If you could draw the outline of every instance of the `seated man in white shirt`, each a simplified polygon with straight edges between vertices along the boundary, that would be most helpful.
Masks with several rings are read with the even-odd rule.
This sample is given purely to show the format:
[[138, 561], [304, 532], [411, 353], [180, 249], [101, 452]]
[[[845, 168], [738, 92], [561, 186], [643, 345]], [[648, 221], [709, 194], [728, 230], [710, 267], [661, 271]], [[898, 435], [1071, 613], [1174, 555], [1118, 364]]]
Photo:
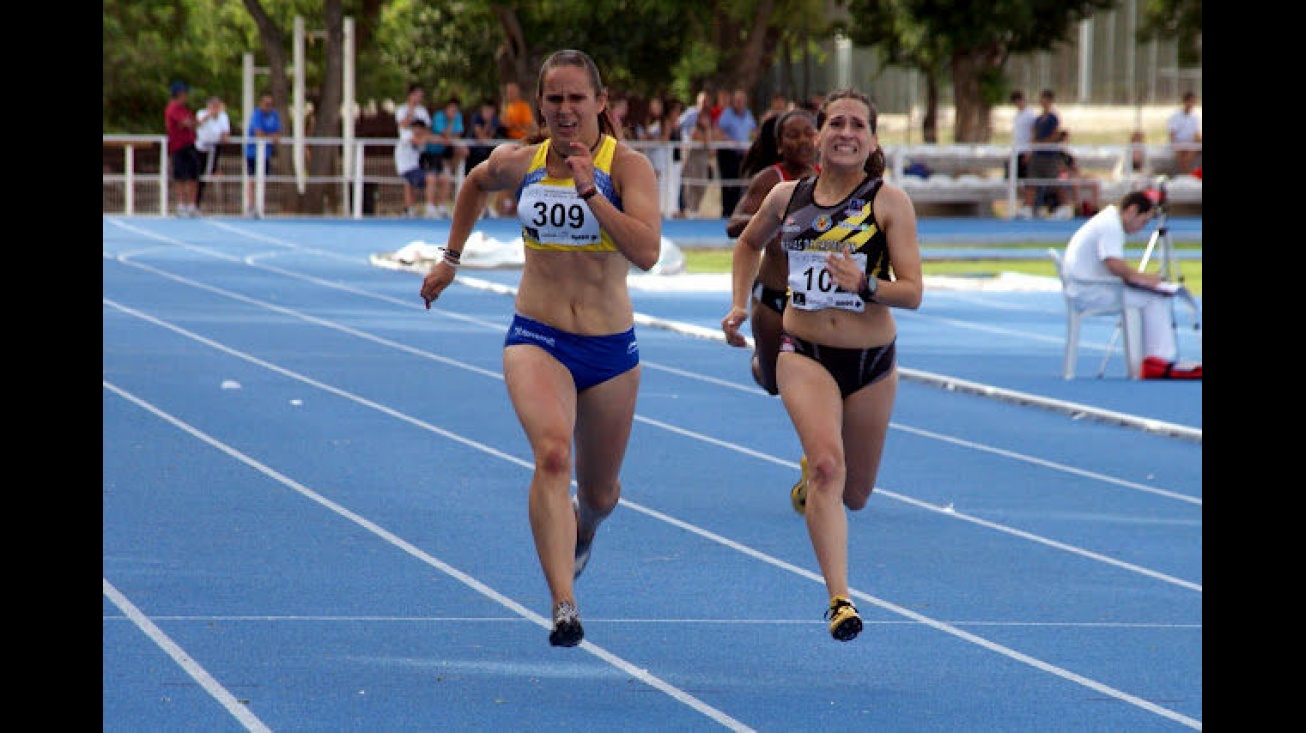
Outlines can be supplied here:
[[[1201, 364], [1176, 362], [1178, 352], [1173, 313], [1173, 293], [1161, 289], [1164, 284], [1161, 275], [1137, 271], [1124, 258], [1124, 245], [1127, 236], [1141, 230], [1155, 215], [1154, 202], [1144, 191], [1134, 191], [1125, 195], [1118, 204], [1109, 205], [1093, 216], [1072, 235], [1065, 250], [1063, 267], [1068, 280], [1118, 278], [1128, 285], [1124, 293], [1126, 306], [1141, 308], [1142, 342], [1144, 358], [1140, 377], [1145, 378], [1170, 378], [1201, 379]], [[1105, 305], [1114, 301], [1114, 289], [1085, 282], [1073, 296], [1086, 305]]]

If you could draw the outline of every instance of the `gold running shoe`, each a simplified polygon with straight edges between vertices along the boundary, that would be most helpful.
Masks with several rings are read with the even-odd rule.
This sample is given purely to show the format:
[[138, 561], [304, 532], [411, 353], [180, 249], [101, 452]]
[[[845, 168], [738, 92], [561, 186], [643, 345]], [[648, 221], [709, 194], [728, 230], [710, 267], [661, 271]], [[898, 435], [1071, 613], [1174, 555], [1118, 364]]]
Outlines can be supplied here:
[[862, 621], [855, 607], [848, 598], [841, 596], [835, 596], [830, 600], [830, 605], [825, 614], [825, 618], [829, 623], [829, 629], [833, 638], [839, 641], [849, 641], [855, 638], [860, 632], [863, 626]]
[[795, 512], [801, 515], [805, 514], [807, 491], [808, 469], [808, 461], [804, 454], [800, 459], [801, 475], [799, 481], [795, 483], [791, 490], [791, 503]]

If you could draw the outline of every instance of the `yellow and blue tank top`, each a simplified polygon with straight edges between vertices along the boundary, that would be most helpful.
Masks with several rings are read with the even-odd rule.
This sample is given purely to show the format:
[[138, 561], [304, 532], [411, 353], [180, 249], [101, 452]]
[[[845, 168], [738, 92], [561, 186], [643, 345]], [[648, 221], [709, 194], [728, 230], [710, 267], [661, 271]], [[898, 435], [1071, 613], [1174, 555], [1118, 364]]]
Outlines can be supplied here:
[[[539, 145], [516, 194], [518, 219], [521, 223], [524, 245], [531, 249], [561, 251], [617, 251], [617, 247], [606, 231], [602, 230], [587, 202], [579, 198], [572, 178], [555, 178], [548, 176], [546, 162], [551, 140], [547, 139]], [[594, 156], [595, 186], [618, 210], [622, 210], [622, 203], [614, 188], [611, 171], [617, 140], [605, 133]]]

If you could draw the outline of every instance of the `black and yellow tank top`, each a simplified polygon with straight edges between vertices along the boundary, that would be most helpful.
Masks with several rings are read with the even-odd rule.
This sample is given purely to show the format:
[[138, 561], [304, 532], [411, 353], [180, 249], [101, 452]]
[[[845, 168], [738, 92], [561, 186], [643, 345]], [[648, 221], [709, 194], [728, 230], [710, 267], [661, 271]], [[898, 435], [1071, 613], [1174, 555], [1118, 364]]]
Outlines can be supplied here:
[[781, 228], [781, 243], [788, 256], [790, 305], [801, 310], [817, 310], [834, 307], [861, 313], [866, 306], [858, 295], [838, 288], [825, 265], [826, 254], [843, 250], [845, 243], [851, 244], [854, 258], [869, 276], [888, 280], [890, 266], [886, 236], [876, 221], [873, 212], [874, 199], [883, 182], [882, 178], [867, 176], [859, 186], [837, 205], [826, 207], [816, 204], [813, 195], [816, 177], [808, 176], [797, 183], [785, 212]]

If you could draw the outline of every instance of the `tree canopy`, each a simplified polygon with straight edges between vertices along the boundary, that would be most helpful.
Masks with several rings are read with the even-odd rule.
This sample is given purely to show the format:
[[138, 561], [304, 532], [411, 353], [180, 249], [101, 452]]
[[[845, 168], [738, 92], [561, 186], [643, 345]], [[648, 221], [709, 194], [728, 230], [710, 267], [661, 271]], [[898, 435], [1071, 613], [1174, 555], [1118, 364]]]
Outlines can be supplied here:
[[356, 95], [360, 103], [401, 98], [408, 83], [420, 81], [434, 100], [455, 95], [469, 102], [500, 97], [503, 83], [511, 79], [532, 91], [538, 66], [546, 55], [561, 48], [582, 48], [597, 61], [611, 90], [639, 97], [662, 95], [688, 100], [701, 88], [753, 88], [768, 72], [779, 52], [798, 53], [830, 37], [832, 24], [823, 20], [823, 0], [575, 0], [450, 0], [443, 2], [414, 0], [216, 0], [105, 0], [103, 7], [103, 132], [159, 133], [169, 80], [183, 79], [196, 95], [220, 94], [231, 104], [241, 88], [242, 54], [254, 53], [260, 73], [257, 86], [271, 88], [282, 106], [288, 96], [291, 32], [295, 16], [303, 17], [308, 35], [304, 73], [310, 101], [320, 101], [329, 60], [324, 53], [328, 10], [333, 7], [356, 22]]
[[[338, 106], [341, 62], [340, 18], [355, 19], [356, 95], [360, 104], [402, 97], [408, 82], [422, 82], [432, 102], [456, 95], [469, 106], [484, 98], [499, 99], [504, 81], [515, 80], [530, 94], [540, 61], [555, 49], [580, 47], [597, 60], [609, 88], [622, 96], [664, 96], [690, 101], [699, 89], [755, 89], [778, 60], [793, 62], [820, 50], [837, 32], [882, 53], [888, 63], [922, 71], [936, 101], [938, 84], [950, 83], [957, 108], [958, 141], [987, 140], [990, 109], [1003, 98], [1005, 64], [1012, 55], [1047, 50], [1069, 39], [1078, 20], [1118, 6], [1119, 0], [589, 0], [237, 0], [103, 0], [102, 132], [159, 133], [170, 80], [186, 80], [196, 98], [216, 93], [228, 100], [234, 122], [246, 112], [238, 109], [243, 54], [253, 53], [261, 71], [256, 87], [271, 89], [283, 108], [288, 101], [293, 20], [302, 16], [307, 32], [305, 75], [309, 99], [316, 108]], [[1146, 17], [1138, 35], [1180, 39], [1187, 61], [1201, 63], [1201, 0], [1144, 0]]]
[[[991, 136], [991, 108], [1004, 100], [1006, 89], [1004, 68], [1013, 55], [1050, 49], [1070, 37], [1079, 22], [1095, 12], [1112, 8], [1120, 0], [847, 0], [852, 21], [846, 30], [853, 42], [880, 50], [888, 63], [916, 69], [925, 77], [927, 85], [927, 126], [938, 118], [933, 109], [938, 97], [935, 88], [945, 76], [951, 83], [956, 111], [955, 134], [956, 142], [987, 142]], [[924, 138], [931, 143], [937, 140], [937, 132], [927, 127]]]

